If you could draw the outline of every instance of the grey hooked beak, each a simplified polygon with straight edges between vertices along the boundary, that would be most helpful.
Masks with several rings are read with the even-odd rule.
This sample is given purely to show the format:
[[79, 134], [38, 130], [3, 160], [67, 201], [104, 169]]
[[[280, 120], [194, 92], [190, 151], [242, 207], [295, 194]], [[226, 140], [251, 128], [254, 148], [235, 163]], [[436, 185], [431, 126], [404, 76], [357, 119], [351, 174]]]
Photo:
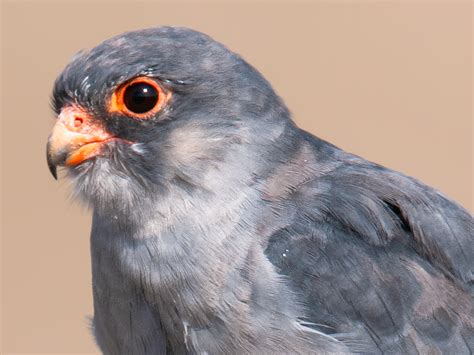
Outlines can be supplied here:
[[51, 151], [50, 139], [51, 135], [48, 140], [47, 147], [46, 145], [47, 162], [50, 173], [51, 173], [55, 180], [57, 180], [57, 165], [54, 158], [53, 159], [53, 155]]

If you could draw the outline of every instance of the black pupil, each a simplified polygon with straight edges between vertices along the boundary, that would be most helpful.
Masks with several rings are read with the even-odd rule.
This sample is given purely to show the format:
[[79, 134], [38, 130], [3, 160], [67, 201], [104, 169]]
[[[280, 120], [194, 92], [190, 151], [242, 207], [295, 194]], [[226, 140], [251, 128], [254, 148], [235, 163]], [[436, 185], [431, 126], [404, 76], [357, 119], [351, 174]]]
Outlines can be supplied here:
[[137, 113], [146, 113], [154, 108], [158, 100], [158, 92], [155, 87], [147, 83], [139, 83], [141, 82], [132, 84], [125, 90], [124, 97], [124, 103], [127, 108], [132, 112]]

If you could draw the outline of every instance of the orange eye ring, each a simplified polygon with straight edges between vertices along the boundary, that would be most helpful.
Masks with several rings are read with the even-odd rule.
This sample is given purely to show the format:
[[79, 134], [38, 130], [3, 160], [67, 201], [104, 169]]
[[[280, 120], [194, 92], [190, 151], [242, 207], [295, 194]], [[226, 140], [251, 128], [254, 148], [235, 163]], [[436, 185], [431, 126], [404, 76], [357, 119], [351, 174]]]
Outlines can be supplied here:
[[166, 92], [160, 87], [156, 81], [151, 78], [145, 76], [141, 76], [133, 79], [119, 86], [113, 94], [109, 106], [109, 112], [114, 113], [121, 113], [136, 119], [150, 119], [160, 110], [169, 99], [171, 95], [171, 92]]

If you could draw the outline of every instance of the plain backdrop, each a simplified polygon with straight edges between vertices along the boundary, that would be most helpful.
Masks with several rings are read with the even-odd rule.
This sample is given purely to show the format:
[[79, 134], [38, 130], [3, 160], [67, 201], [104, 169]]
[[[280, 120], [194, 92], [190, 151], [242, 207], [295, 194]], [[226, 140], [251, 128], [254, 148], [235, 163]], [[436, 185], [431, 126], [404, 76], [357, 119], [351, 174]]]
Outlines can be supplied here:
[[2, 311], [2, 353], [92, 353], [98, 351], [89, 332], [88, 319], [92, 314], [89, 244], [90, 213], [70, 200], [66, 181], [55, 182], [48, 172], [45, 159], [45, 144], [54, 119], [49, 107], [49, 97], [54, 79], [77, 50], [92, 47], [107, 38], [125, 31], [159, 25], [181, 25], [204, 31], [242, 55], [269, 79], [290, 108], [297, 123], [313, 133], [347, 150], [417, 178], [439, 189], [472, 210], [472, 2], [446, 1], [442, 2], [412, 1], [239, 2], [225, 3], [138, 1], [3, 1], [2, 6], [2, 117]]

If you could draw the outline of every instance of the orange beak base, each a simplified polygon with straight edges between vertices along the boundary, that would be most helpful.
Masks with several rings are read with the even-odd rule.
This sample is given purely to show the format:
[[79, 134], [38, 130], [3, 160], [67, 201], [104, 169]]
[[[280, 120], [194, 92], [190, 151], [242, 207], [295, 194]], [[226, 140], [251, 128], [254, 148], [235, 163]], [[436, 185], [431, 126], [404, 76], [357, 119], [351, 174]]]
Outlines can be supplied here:
[[64, 108], [59, 115], [48, 141], [47, 148], [47, 160], [50, 171], [54, 178], [57, 179], [56, 169], [58, 165], [71, 166], [75, 166], [85, 161], [101, 154], [102, 146], [107, 142], [116, 139], [110, 133], [106, 132], [104, 128], [100, 125], [87, 113], [83, 110], [75, 106], [70, 106]]

